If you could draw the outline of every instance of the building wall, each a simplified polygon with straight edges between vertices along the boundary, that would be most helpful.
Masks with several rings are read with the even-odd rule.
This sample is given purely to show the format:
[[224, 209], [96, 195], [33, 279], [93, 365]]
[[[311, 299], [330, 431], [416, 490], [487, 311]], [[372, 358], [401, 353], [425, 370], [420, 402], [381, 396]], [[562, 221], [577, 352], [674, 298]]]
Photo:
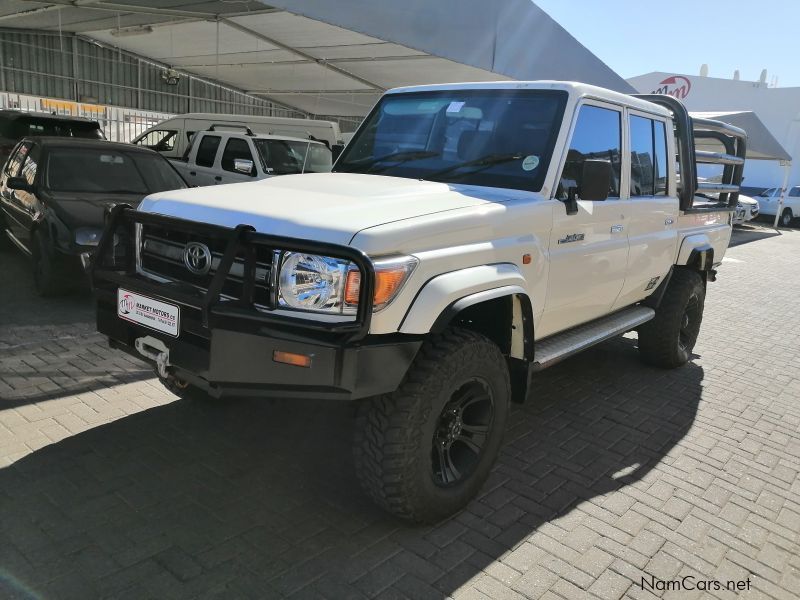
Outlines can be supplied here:
[[[660, 72], [655, 72], [631, 78], [627, 81], [641, 93], [670, 93], [683, 101], [690, 111], [753, 111], [787, 152], [793, 157], [789, 185], [800, 185], [800, 88], [771, 88], [759, 82], [742, 81]], [[746, 187], [774, 187], [783, 184], [784, 168], [775, 161], [761, 161], [747, 160], [744, 172]]]
[[114, 48], [107, 47], [75, 35], [23, 30], [0, 29], [0, 91], [104, 105], [112, 105], [166, 113], [202, 112], [305, 117], [303, 113], [222, 85], [184, 74], [175, 85], [168, 85], [162, 77], [166, 70], [165, 66]]

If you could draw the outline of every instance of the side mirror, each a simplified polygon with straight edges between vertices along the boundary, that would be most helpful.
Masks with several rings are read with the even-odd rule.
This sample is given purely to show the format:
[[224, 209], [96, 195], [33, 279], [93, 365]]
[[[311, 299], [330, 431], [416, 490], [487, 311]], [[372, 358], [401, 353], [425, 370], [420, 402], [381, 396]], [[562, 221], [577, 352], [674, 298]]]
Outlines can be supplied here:
[[9, 189], [17, 190], [27, 192], [33, 192], [33, 187], [25, 178], [16, 176], [18, 177], [9, 177], [6, 184]]
[[613, 169], [610, 161], [602, 160], [593, 159], [584, 161], [582, 171], [582, 179], [579, 191], [579, 195], [582, 200], [604, 201], [608, 198], [613, 176]]
[[253, 173], [254, 165], [253, 161], [248, 159], [234, 159], [234, 170], [239, 173], [250, 175]]

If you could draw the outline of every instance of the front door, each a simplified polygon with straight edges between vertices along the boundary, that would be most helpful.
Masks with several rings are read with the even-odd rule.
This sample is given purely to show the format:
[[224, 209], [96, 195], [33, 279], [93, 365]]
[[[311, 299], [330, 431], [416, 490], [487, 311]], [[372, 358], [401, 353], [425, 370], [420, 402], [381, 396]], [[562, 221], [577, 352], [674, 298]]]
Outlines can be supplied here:
[[620, 108], [588, 101], [580, 107], [555, 198], [566, 201], [570, 188], [576, 188], [579, 199], [582, 180], [583, 162], [588, 159], [610, 161], [614, 175], [608, 199], [601, 201], [578, 200], [578, 214], [567, 214], [566, 207], [562, 202], [554, 203], [553, 227], [549, 246], [550, 266], [545, 308], [536, 337], [543, 337], [602, 316], [610, 311], [623, 287], [628, 259], [628, 242], [627, 231], [630, 220], [630, 200], [620, 200], [622, 133], [622, 113]]

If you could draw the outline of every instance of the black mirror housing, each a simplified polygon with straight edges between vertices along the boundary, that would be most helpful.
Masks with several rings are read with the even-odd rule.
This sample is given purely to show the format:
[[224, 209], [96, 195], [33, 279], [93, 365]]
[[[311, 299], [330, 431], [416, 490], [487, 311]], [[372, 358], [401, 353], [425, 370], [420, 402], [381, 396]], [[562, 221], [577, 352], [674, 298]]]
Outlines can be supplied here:
[[25, 178], [21, 177], [8, 177], [6, 184], [9, 189], [10, 189], [28, 192], [33, 192], [33, 187]]
[[584, 161], [582, 169], [582, 179], [579, 194], [580, 199], [584, 200], [603, 201], [608, 198], [613, 176], [613, 169], [610, 161], [593, 159]]

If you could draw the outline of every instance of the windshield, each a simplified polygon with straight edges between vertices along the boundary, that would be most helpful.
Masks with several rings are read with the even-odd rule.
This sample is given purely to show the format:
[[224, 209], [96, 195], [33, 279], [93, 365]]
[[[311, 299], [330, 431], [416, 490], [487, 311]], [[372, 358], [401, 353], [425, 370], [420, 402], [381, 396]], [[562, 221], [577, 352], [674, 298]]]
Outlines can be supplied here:
[[567, 97], [565, 92], [545, 90], [449, 90], [385, 95], [344, 150], [335, 167], [336, 172], [372, 173], [402, 177], [536, 191], [540, 190], [547, 170]]
[[267, 172], [277, 175], [289, 174], [331, 172], [332, 164], [332, 155], [330, 150], [322, 144], [313, 142], [273, 139], [261, 139], [257, 138], [253, 141], [260, 155], [262, 162]]
[[185, 188], [186, 184], [166, 159], [160, 156], [139, 151], [131, 152], [100, 148], [68, 148], [54, 148], [49, 152], [47, 168], [47, 187], [52, 191], [94, 193], [125, 193], [148, 194], [162, 191]]

